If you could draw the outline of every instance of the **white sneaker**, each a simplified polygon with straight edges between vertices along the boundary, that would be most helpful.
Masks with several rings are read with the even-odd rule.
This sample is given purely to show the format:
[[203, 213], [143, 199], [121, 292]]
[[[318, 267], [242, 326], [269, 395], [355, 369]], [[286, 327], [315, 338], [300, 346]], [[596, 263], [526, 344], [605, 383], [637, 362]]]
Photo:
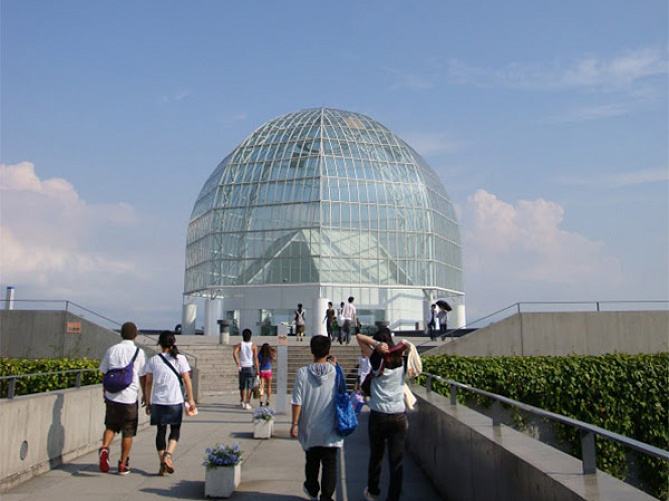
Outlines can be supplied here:
[[243, 410], [244, 409], [246, 408], [246, 404], [243, 401], [241, 403], [240, 401], [240, 406]]
[[378, 495], [374, 495], [370, 493], [369, 492], [367, 487], [366, 486], [363, 492], [364, 499], [368, 501], [373, 501], [377, 499], [378, 497]]
[[252, 410], [252, 407], [250, 403], [246, 403], [244, 408], [248, 410]]

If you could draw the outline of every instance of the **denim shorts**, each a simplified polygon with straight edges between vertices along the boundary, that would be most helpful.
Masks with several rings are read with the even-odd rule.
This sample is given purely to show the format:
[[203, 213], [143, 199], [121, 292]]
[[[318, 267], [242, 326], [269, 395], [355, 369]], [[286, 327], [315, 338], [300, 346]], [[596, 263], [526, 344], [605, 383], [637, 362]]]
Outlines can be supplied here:
[[255, 371], [254, 367], [243, 367], [239, 374], [239, 390], [252, 390], [254, 381]]

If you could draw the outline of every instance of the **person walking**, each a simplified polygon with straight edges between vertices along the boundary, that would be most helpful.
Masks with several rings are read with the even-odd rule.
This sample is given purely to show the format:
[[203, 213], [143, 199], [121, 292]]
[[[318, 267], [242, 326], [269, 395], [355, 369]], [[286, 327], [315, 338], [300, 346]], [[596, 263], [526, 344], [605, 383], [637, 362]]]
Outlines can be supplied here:
[[[343, 446], [343, 438], [337, 433], [335, 415], [336, 371], [334, 365], [328, 362], [331, 345], [330, 339], [325, 336], [314, 336], [309, 343], [314, 362], [297, 370], [291, 402], [292, 406], [291, 437], [298, 439], [306, 455], [304, 491], [311, 500], [332, 501], [337, 481], [337, 451]], [[317, 475], [322, 467], [320, 482]]]
[[306, 312], [302, 309], [302, 305], [301, 303], [297, 305], [297, 309], [294, 312], [294, 321], [296, 328], [296, 332], [297, 340], [301, 342], [303, 341], [304, 334], [306, 329]]
[[[351, 331], [351, 326], [357, 326], [357, 314], [356, 309], [354, 305], [354, 297], [348, 297], [348, 303], [343, 307], [342, 312], [342, 318], [344, 322], [342, 327], [344, 340], [347, 345], [350, 343]], [[340, 341], [341, 344], [341, 338]]]
[[409, 347], [402, 342], [396, 348], [389, 330], [383, 326], [373, 338], [361, 334], [356, 337], [361, 349], [370, 359], [373, 377], [371, 381], [368, 405], [370, 409], [368, 428], [370, 451], [367, 486], [363, 492], [363, 498], [369, 501], [379, 499], [381, 467], [386, 445], [388, 445], [389, 481], [388, 493], [386, 499], [390, 501], [398, 501], [402, 490], [403, 474], [403, 453], [408, 426], [404, 396], [405, 373], [403, 352]]
[[240, 406], [244, 409], [252, 409], [250, 402], [255, 374], [259, 372], [259, 365], [257, 349], [256, 345], [251, 341], [252, 337], [252, 332], [249, 328], [242, 331], [242, 337], [243, 341], [237, 344], [233, 350], [233, 357], [238, 368], [239, 374]]
[[138, 334], [137, 326], [131, 322], [125, 322], [121, 328], [121, 336], [123, 340], [107, 350], [99, 366], [99, 371], [104, 375], [111, 369], [120, 369], [132, 364], [133, 375], [131, 384], [127, 387], [118, 392], [111, 392], [103, 389], [103, 396], [106, 408], [105, 421], [105, 430], [103, 434], [102, 445], [98, 453], [100, 471], [106, 473], [110, 470], [109, 453], [109, 448], [116, 433], [121, 433], [121, 456], [118, 462], [118, 474], [126, 475], [130, 472], [129, 463], [129, 455], [138, 424], [138, 392], [142, 389], [142, 406], [146, 403], [145, 384], [145, 370], [146, 360], [144, 351], [134, 345]]
[[[160, 464], [158, 475], [163, 476], [167, 473], [174, 474], [173, 454], [180, 437], [184, 403], [184, 388], [188, 399], [189, 409], [195, 409], [195, 405], [190, 374], [191, 369], [186, 357], [178, 352], [175, 335], [172, 331], [163, 331], [159, 337], [158, 343], [161, 347], [163, 353], [153, 356], [149, 361], [146, 368], [146, 411], [150, 416], [150, 424], [157, 427], [155, 442]], [[168, 425], [170, 432], [168, 442], [166, 438]]]
[[336, 313], [333, 307], [333, 303], [328, 301], [328, 306], [326, 310], [325, 316], [322, 323], [325, 323], [326, 327], [327, 334], [331, 341], [334, 341], [334, 327], [336, 323]]
[[261, 380], [261, 385], [264, 389], [263, 395], [260, 398], [260, 406], [263, 406], [263, 396], [265, 397], [265, 405], [270, 407], [272, 374], [272, 362], [276, 360], [276, 352], [275, 348], [271, 347], [269, 343], [264, 343], [261, 348], [258, 354], [259, 368], [259, 372]]
[[436, 304], [431, 304], [430, 309], [427, 325], [428, 335], [433, 342], [436, 338], [437, 319]]
[[337, 337], [339, 344], [343, 344], [343, 328], [344, 324], [343, 311], [346, 303], [342, 301], [337, 311], [337, 316], [336, 316], [338, 327], [338, 333]]
[[441, 340], [444, 341], [446, 336], [447, 330], [447, 311], [445, 307], [442, 303], [439, 303], [439, 310], [438, 315], [440, 334]]

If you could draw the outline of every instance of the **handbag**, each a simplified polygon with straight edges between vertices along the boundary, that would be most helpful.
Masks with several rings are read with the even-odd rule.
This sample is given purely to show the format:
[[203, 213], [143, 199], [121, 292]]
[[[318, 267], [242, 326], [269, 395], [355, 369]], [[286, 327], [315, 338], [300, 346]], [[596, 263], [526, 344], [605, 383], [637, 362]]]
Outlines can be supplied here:
[[358, 424], [356, 413], [352, 405], [351, 400], [346, 391], [345, 378], [342, 370], [340, 366], [335, 366], [336, 374], [336, 387], [335, 400], [336, 414], [335, 418], [337, 431], [343, 438], [354, 432]]
[[264, 389], [262, 383], [261, 385], [261, 380], [260, 376], [256, 375], [254, 378], [254, 381], [252, 390], [253, 398], [256, 399], [260, 399], [264, 394]]
[[119, 368], [110, 368], [104, 375], [103, 382], [103, 386], [105, 390], [111, 393], [116, 393], [120, 392], [132, 384], [134, 375], [134, 364], [139, 352], [139, 348], [137, 348], [133, 358], [127, 366]]

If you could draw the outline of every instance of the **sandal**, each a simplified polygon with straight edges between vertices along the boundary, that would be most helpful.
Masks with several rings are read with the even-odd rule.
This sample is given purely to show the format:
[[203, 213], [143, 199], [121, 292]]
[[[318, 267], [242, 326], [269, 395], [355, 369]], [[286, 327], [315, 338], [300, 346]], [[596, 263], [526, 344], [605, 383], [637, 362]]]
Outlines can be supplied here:
[[166, 466], [165, 462], [163, 462], [160, 464], [160, 468], [158, 474], [160, 476], [165, 476], [166, 474]]
[[173, 474], [175, 470], [173, 466], [172, 458], [172, 454], [170, 453], [165, 453], [164, 456], [164, 463], [167, 473]]

